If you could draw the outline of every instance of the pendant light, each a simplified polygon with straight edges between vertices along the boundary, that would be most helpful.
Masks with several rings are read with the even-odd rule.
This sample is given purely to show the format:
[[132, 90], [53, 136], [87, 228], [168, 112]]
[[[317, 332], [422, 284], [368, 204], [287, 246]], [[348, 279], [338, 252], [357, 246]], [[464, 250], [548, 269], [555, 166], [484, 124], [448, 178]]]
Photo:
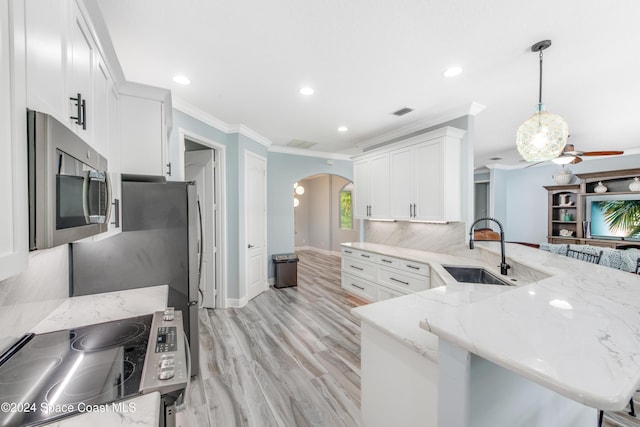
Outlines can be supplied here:
[[539, 101], [536, 107], [535, 113], [524, 122], [517, 130], [516, 139], [517, 149], [525, 161], [532, 162], [550, 160], [558, 157], [561, 153], [567, 142], [569, 132], [567, 123], [563, 118], [555, 114], [547, 112], [542, 101], [542, 77], [543, 51], [552, 45], [550, 40], [545, 40], [534, 44], [531, 48], [531, 52], [539, 52], [539, 67], [540, 71], [539, 82]]

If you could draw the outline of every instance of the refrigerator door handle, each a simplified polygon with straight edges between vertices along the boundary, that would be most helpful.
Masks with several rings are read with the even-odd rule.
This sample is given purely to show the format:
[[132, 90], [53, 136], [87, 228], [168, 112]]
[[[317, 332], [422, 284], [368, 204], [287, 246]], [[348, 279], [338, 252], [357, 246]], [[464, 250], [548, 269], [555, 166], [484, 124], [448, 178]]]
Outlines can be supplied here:
[[204, 236], [202, 214], [200, 201], [198, 198], [197, 202], [198, 214], [199, 226], [200, 224], [199, 231], [199, 254], [198, 277], [198, 292], [200, 296], [200, 300], [204, 303], [204, 294], [201, 288], [201, 281], [203, 261]]

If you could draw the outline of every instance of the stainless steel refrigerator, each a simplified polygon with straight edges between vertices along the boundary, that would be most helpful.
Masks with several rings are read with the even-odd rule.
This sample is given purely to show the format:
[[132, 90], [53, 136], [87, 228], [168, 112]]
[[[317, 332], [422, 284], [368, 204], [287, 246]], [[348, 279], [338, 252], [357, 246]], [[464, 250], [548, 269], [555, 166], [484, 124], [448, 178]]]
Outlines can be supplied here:
[[76, 296], [165, 284], [169, 285], [168, 304], [183, 312], [185, 331], [190, 343], [192, 366], [191, 371], [194, 376], [198, 373], [199, 354], [198, 325], [198, 310], [200, 270], [201, 263], [199, 245], [201, 241], [200, 215], [195, 184], [188, 182], [166, 182], [163, 177], [122, 175], [122, 232], [100, 241], [72, 243], [72, 294]]

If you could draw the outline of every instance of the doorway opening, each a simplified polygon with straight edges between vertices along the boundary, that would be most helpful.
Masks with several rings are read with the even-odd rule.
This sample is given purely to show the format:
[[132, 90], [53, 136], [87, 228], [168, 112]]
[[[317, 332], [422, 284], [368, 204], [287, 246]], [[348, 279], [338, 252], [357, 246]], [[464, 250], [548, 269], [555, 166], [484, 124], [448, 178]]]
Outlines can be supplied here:
[[[481, 218], [485, 218], [490, 216], [489, 212], [490, 200], [490, 181], [476, 181], [474, 185], [474, 220]], [[487, 220], [477, 224], [477, 228], [489, 228], [490, 224]]]
[[352, 205], [353, 182], [339, 175], [327, 174], [318, 174], [303, 178], [296, 183], [292, 183], [292, 203], [294, 207], [294, 244], [296, 250], [312, 250], [329, 255], [341, 255], [341, 243], [358, 241], [359, 237], [358, 227], [354, 223]]
[[202, 261], [200, 267], [200, 306], [208, 308], [226, 308], [226, 289], [224, 285], [226, 274], [225, 198], [224, 168], [225, 164], [225, 146], [195, 134], [180, 129], [180, 142], [183, 148], [184, 156], [184, 177], [186, 181], [195, 181], [198, 195], [201, 215], [201, 224], [197, 224], [202, 230], [202, 238], [198, 246]]

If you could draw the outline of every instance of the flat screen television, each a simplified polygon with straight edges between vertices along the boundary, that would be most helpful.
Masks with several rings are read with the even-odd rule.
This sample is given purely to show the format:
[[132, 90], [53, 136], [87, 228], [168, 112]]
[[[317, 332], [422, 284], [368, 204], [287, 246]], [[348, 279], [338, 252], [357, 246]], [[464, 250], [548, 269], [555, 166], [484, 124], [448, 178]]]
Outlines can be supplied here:
[[588, 197], [586, 201], [586, 212], [587, 220], [590, 224], [590, 234], [592, 238], [597, 238], [640, 241], [640, 194], [628, 194], [623, 195], [600, 195]]

